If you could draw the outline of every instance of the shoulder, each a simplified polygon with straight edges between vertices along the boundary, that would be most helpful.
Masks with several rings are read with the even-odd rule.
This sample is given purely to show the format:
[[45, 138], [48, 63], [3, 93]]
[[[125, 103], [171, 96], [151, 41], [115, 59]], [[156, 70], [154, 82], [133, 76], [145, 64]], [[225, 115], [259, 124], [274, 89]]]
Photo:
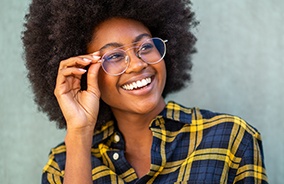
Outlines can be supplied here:
[[[242, 118], [241, 117], [229, 114], [216, 112], [204, 109], [195, 108], [189, 108], [181, 106], [180, 114], [188, 114], [184, 117], [190, 118], [186, 120], [180, 119], [179, 124], [183, 124], [182, 126], [186, 133], [190, 134], [191, 137], [195, 137], [197, 142], [196, 146], [201, 149], [209, 149], [216, 148], [226, 150], [230, 150], [231, 153], [240, 159], [244, 154], [250, 155], [252, 159], [252, 156], [258, 154], [262, 154], [262, 139], [260, 134], [258, 130]], [[256, 152], [255, 150], [260, 150]]]
[[239, 116], [223, 113], [218, 112], [214, 112], [209, 110], [194, 108], [192, 118], [191, 125], [192, 129], [201, 130], [202, 134], [202, 143], [210, 145], [213, 147], [223, 148], [228, 150], [237, 157], [241, 157], [249, 151], [249, 155], [254, 155], [253, 147], [262, 147], [262, 139], [260, 134], [258, 130], [253, 126]]
[[225, 134], [230, 134], [232, 137], [240, 134], [244, 136], [243, 138], [247, 138], [250, 136], [257, 139], [261, 140], [260, 134], [256, 128], [243, 119], [241, 117], [225, 113], [215, 112], [210, 110], [202, 109], [195, 107], [186, 107], [177, 103], [170, 101], [167, 105], [162, 115], [164, 118], [172, 120], [177, 123], [183, 124], [190, 127], [190, 132], [199, 131], [203, 131], [203, 133], [206, 133], [214, 131], [219, 132]]
[[217, 127], [222, 127], [228, 131], [232, 136], [236, 136], [237, 134], [241, 134], [246, 137], [252, 136], [253, 138], [260, 139], [260, 134], [257, 129], [250, 124], [239, 116], [223, 113], [218, 112], [214, 112], [209, 110], [194, 108], [194, 115], [192, 118], [192, 123], [195, 124], [201, 124], [205, 128], [203, 129]]

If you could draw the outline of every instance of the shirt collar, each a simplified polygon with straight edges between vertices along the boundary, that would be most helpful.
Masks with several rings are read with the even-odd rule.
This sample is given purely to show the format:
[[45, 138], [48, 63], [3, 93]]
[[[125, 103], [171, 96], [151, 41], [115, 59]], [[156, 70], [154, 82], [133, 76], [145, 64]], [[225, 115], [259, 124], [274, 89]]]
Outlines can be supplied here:
[[[187, 108], [175, 102], [171, 101], [169, 101], [163, 110], [150, 124], [151, 127], [154, 122], [156, 127], [157, 126], [161, 125], [160, 124], [165, 122], [166, 121], [161, 121], [162, 118], [172, 120], [176, 122], [187, 124], [190, 124], [191, 122], [194, 109], [190, 108]], [[110, 120], [112, 121], [109, 121], [105, 124], [98, 130], [95, 130], [93, 138], [93, 145], [103, 141], [118, 131], [115, 125], [115, 124], [114, 120]]]
[[101, 142], [109, 137], [114, 134], [115, 130], [115, 125], [113, 124], [115, 124], [113, 120], [112, 120], [110, 121], [109, 121], [103, 125], [102, 125], [100, 129], [95, 129], [93, 139], [93, 145], [97, 144]]
[[193, 111], [195, 109], [185, 107], [173, 101], [169, 101], [162, 112], [159, 114], [160, 116], [161, 117], [175, 121], [187, 124], [190, 124], [191, 122]]

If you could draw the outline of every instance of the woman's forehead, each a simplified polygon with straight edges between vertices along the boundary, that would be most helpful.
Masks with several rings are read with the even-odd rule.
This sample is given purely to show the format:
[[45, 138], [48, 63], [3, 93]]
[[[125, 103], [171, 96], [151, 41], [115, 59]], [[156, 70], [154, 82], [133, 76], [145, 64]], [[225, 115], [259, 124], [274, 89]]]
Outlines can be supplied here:
[[141, 39], [145, 37], [150, 38], [151, 36], [149, 29], [140, 22], [132, 19], [116, 18], [112, 18], [103, 22], [96, 27], [93, 38], [88, 47], [88, 51], [90, 50], [95, 51], [110, 46], [108, 45], [112, 45], [112, 46], [116, 44], [116, 48], [117, 47], [125, 45], [128, 45], [141, 40]]

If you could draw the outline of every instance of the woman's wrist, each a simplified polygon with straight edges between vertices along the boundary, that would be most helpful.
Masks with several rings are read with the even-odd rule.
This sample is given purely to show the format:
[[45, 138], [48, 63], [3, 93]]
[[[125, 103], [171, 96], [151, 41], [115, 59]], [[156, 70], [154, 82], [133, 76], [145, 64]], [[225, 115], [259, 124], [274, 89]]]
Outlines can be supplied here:
[[67, 147], [70, 146], [74, 145], [75, 146], [82, 146], [90, 149], [91, 147], [93, 134], [94, 132], [94, 127], [92, 126], [88, 127], [80, 128], [68, 128], [67, 126], [67, 130], [65, 138], [65, 143]]

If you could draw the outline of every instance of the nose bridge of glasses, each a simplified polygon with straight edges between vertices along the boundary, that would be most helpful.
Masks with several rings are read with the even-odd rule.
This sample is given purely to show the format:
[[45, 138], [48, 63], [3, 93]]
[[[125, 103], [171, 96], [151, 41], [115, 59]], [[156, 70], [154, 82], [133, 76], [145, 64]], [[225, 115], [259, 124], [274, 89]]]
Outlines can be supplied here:
[[125, 54], [126, 54], [125, 58], [129, 61], [130, 58], [132, 58], [133, 54], [140, 59], [141, 59], [140, 55], [139, 54], [139, 47], [141, 46], [137, 45], [133, 45], [135, 46], [128, 47], [127, 49], [124, 49]]

